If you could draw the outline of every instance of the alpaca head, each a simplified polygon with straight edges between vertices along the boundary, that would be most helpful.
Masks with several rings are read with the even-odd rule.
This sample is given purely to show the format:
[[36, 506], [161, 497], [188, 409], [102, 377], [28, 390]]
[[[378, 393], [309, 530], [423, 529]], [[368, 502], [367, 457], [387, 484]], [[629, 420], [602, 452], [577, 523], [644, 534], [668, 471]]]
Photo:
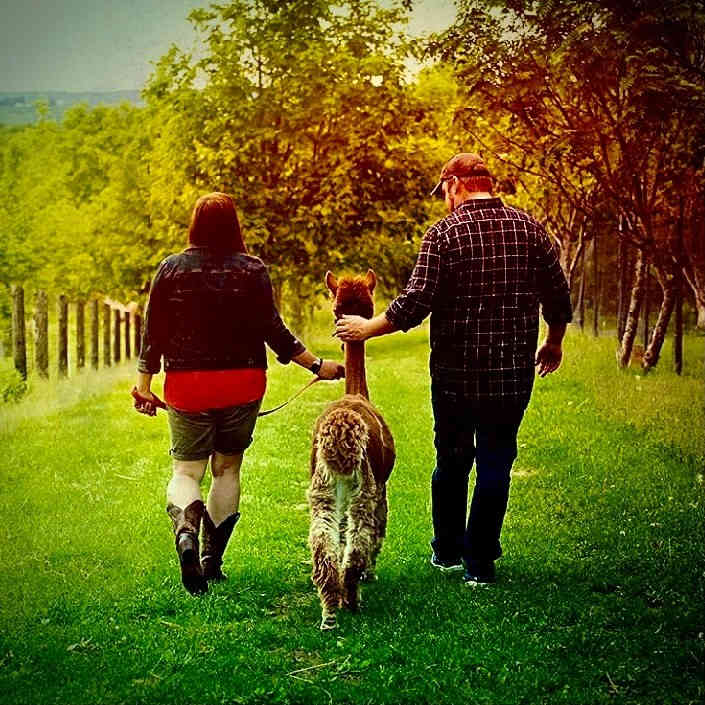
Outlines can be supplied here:
[[333, 310], [336, 320], [343, 315], [358, 315], [368, 319], [372, 317], [374, 312], [373, 293], [376, 283], [376, 275], [372, 269], [368, 269], [366, 275], [350, 276], [343, 276], [338, 280], [329, 270], [326, 274], [325, 281], [334, 298]]

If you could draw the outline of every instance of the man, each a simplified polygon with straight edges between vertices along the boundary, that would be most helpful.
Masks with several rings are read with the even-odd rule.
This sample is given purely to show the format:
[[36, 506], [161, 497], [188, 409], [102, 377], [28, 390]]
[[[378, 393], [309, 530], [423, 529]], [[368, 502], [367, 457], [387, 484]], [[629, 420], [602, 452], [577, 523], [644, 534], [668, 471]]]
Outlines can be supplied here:
[[[562, 358], [561, 342], [572, 316], [568, 285], [555, 248], [543, 227], [527, 213], [504, 205], [500, 198], [492, 197], [492, 178], [479, 155], [461, 152], [446, 163], [432, 195], [443, 193], [450, 214], [426, 231], [409, 284], [384, 313], [370, 320], [346, 315], [337, 322], [336, 334], [344, 341], [361, 340], [417, 326], [431, 312], [430, 360], [436, 455], [436, 464], [431, 483], [433, 530], [431, 565], [445, 572], [462, 571], [465, 561], [465, 583], [475, 585], [495, 582], [495, 560], [501, 556], [500, 533], [508, 501], [511, 467], [517, 452], [516, 436], [532, 390], [535, 365], [542, 377], [558, 369]], [[476, 462], [476, 481], [466, 526], [468, 479], [472, 463]], [[548, 326], [546, 341], [536, 353], [539, 322], [539, 303]]]

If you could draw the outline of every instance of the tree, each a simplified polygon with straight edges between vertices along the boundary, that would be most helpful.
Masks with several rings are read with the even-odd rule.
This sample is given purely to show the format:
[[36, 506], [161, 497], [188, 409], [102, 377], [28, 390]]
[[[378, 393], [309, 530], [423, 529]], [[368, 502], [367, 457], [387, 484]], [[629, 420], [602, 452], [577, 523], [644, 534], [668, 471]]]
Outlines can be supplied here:
[[200, 59], [173, 49], [160, 61], [145, 93], [156, 120], [152, 177], [159, 186], [152, 189], [152, 203], [165, 219], [153, 225], [171, 229], [170, 240], [182, 239], [188, 215], [197, 195], [208, 190], [222, 190], [235, 195], [248, 248], [273, 265], [275, 284], [286, 281], [300, 299], [322, 288], [324, 270], [368, 266], [378, 259], [403, 263], [387, 269], [399, 274], [413, 262], [414, 247], [428, 218], [429, 155], [435, 143], [421, 129], [432, 109], [406, 82], [404, 61], [413, 49], [400, 31], [408, 10], [401, 2], [384, 9], [370, 0], [333, 3], [320, 0], [292, 0], [277, 3], [239, 0], [191, 13], [191, 19], [204, 40]]
[[[501, 3], [462, 0], [456, 24], [431, 44], [431, 51], [453, 63], [466, 91], [466, 104], [457, 118], [470, 134], [501, 162], [516, 173], [531, 175], [559, 194], [589, 221], [609, 216], [611, 242], [621, 237], [651, 260], [664, 293], [660, 318], [643, 362], [647, 368], [656, 363], [671, 309], [674, 274], [687, 264], [675, 237], [675, 219], [669, 228], [659, 215], [675, 210], [682, 171], [701, 166], [704, 153], [705, 95], [705, 55], [699, 42], [705, 28], [705, 10], [680, 0], [632, 0], [628, 2], [525, 2], [510, 0]], [[638, 313], [642, 288], [633, 287], [630, 310]], [[628, 359], [630, 340], [623, 340], [623, 357]], [[616, 224], [621, 217], [626, 226], [620, 231]]]

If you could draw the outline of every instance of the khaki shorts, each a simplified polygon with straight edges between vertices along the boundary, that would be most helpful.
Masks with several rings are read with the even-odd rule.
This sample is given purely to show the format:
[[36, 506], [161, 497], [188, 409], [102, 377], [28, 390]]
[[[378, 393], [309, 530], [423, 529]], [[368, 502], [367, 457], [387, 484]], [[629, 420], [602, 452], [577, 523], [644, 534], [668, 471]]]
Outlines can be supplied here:
[[170, 455], [177, 460], [197, 460], [208, 459], [214, 451], [226, 455], [233, 455], [243, 451], [252, 443], [252, 434], [262, 399], [247, 404], [198, 412], [183, 412], [168, 406], [168, 418], [171, 436], [171, 444]]

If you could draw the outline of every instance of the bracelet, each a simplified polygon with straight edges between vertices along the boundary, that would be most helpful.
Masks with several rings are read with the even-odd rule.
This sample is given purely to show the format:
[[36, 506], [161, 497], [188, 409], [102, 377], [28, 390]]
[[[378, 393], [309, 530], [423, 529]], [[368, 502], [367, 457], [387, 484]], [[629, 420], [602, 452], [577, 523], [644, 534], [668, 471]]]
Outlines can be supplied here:
[[318, 358], [318, 360], [313, 363], [310, 368], [309, 368], [312, 373], [317, 375], [319, 372], [321, 368], [323, 362], [323, 358]]

